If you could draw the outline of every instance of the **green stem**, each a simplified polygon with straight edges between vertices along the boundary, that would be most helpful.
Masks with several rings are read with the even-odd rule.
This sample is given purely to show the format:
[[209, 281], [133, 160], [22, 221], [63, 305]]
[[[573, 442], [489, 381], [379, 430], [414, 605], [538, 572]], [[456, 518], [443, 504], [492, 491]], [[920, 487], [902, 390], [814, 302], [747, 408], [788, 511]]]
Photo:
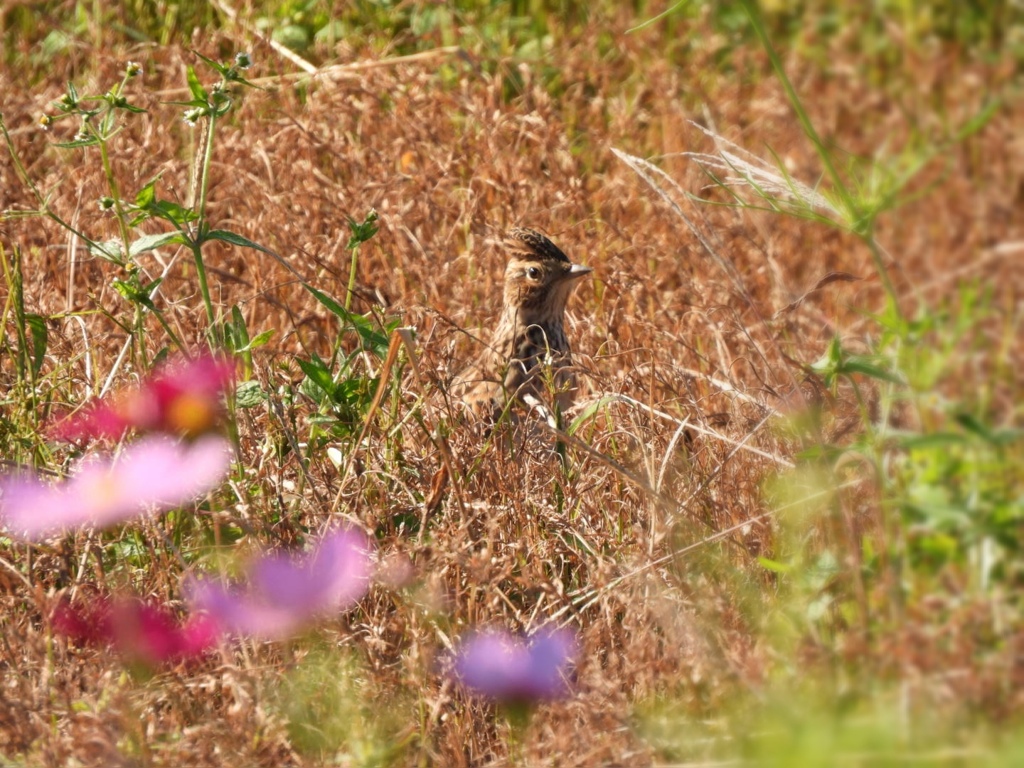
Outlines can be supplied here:
[[896, 292], [872, 235], [877, 211], [865, 210], [851, 192], [832, 160], [831, 154], [818, 134], [786, 72], [764, 26], [756, 0], [741, 0], [742, 4], [778, 78], [805, 134], [813, 145], [825, 168], [834, 188], [841, 198], [851, 230], [861, 238], [869, 247], [876, 270], [896, 314], [902, 317]]
[[215, 112], [211, 110], [208, 115], [208, 123], [206, 129], [205, 144], [203, 148], [202, 167], [198, 199], [196, 205], [196, 209], [199, 216], [197, 236], [192, 246], [192, 250], [202, 297], [207, 316], [208, 324], [212, 334], [216, 334], [216, 319], [209, 289], [201, 248], [207, 227], [206, 220], [206, 209], [210, 167], [212, 158], [216, 116]]
[[18, 382], [25, 385], [26, 379], [29, 385], [28, 390], [32, 399], [32, 408], [34, 413], [36, 407], [34, 374], [29, 354], [28, 335], [25, 330], [26, 326], [23, 287], [23, 268], [20, 248], [14, 247], [12, 263], [8, 265], [7, 259], [3, 260], [4, 277], [9, 289], [8, 301], [13, 304], [14, 321], [18, 342], [18, 353], [15, 359]]
[[215, 111], [211, 108], [207, 116], [208, 117], [202, 161], [202, 171], [200, 177], [200, 188], [196, 208], [199, 215], [199, 225], [201, 232], [206, 226], [206, 209], [209, 179], [209, 174], [212, 158], [216, 120]]
[[0, 132], [2, 132], [6, 146], [19, 176], [32, 192], [38, 203], [45, 206], [45, 198], [34, 183], [25, 168], [15, 148], [1, 113], [0, 116]]
[[122, 243], [126, 263], [131, 261], [129, 235], [127, 223], [120, 195], [119, 188], [112, 169], [105, 137], [99, 137], [99, 147], [103, 166], [111, 196], [114, 202], [114, 206]]
[[145, 309], [141, 304], [136, 304], [135, 309], [135, 334], [136, 346], [138, 350], [139, 360], [138, 370], [145, 371], [149, 371], [149, 364], [146, 352], [145, 339], [145, 327], [144, 323]]
[[174, 332], [167, 322], [162, 312], [155, 311], [154, 314], [161, 326], [172, 342], [177, 348], [187, 355], [188, 353], [182, 342]]
[[356, 282], [357, 272], [357, 261], [358, 247], [354, 247], [352, 251], [350, 266], [350, 271], [344, 307], [347, 312], [350, 311], [352, 299]]
[[215, 333], [216, 318], [210, 295], [207, 277], [204, 263], [201, 252], [201, 241], [195, 241], [192, 246], [192, 251], [195, 264], [200, 289], [210, 329]]
[[[24, 166], [11, 138], [1, 114], [0, 115], [0, 131], [3, 135], [7, 149], [19, 177], [32, 193], [40, 208], [36, 211], [26, 212], [22, 215], [45, 215], [64, 229], [77, 237], [91, 247], [95, 248], [99, 245], [84, 233], [68, 223], [50, 209], [44, 196], [32, 180]], [[8, 212], [4, 211], [0, 213], [10, 216]]]
[[849, 214], [854, 216], [857, 211], [856, 203], [831, 160], [830, 156], [816, 131], [783, 67], [780, 59], [763, 24], [756, 0], [741, 0], [757, 36], [768, 56], [773, 69], [778, 77], [804, 131], [815, 147], [834, 185], [841, 196]]
[[899, 304], [895, 288], [890, 278], [881, 252], [873, 235], [874, 222], [872, 222], [870, 229], [863, 237], [871, 255], [873, 263], [888, 297], [895, 316], [902, 322], [904, 317]]

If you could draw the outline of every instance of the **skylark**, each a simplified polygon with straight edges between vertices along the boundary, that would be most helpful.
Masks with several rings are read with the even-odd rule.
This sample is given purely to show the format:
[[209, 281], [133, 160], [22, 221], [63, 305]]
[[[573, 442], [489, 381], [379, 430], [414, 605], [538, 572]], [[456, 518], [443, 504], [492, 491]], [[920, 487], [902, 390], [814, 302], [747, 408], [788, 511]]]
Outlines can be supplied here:
[[566, 255], [545, 236], [531, 229], [514, 228], [505, 236], [504, 244], [510, 255], [505, 273], [502, 313], [489, 345], [474, 364], [459, 374], [453, 386], [453, 395], [461, 398], [477, 417], [493, 424], [510, 402], [521, 402], [532, 408], [540, 407], [551, 408], [556, 416], [566, 411], [572, 404], [576, 387], [576, 378], [572, 366], [570, 346], [564, 330], [564, 314], [567, 302], [578, 280], [591, 272], [593, 268], [571, 263]]

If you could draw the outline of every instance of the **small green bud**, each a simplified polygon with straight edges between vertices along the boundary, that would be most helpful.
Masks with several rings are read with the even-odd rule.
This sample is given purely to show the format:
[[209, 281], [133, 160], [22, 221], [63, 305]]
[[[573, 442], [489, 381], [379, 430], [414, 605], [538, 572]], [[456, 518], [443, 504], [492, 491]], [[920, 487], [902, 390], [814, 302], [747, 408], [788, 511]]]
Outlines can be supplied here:
[[76, 99], [69, 93], [65, 93], [60, 99], [54, 102], [54, 106], [60, 111], [65, 113], [73, 111], [78, 105]]

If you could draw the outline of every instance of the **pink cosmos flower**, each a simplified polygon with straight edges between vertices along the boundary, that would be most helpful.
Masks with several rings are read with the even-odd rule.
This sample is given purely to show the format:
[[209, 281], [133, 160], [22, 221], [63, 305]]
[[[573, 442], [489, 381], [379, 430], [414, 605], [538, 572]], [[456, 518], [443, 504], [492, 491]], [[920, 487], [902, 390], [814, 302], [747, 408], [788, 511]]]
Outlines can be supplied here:
[[89, 525], [104, 527], [148, 513], [153, 514], [180, 506], [206, 493], [219, 485], [228, 470], [230, 456], [226, 441], [218, 437], [208, 436], [191, 443], [181, 443], [162, 436], [151, 436], [128, 446], [114, 460], [86, 459], [79, 467], [77, 472], [65, 481], [51, 484], [34, 477], [14, 476], [0, 480], [0, 519], [13, 536], [29, 540], [39, 540], [63, 531]]
[[577, 644], [574, 634], [567, 630], [543, 631], [526, 640], [501, 631], [491, 630], [475, 634], [465, 641], [455, 658], [454, 676], [468, 688], [487, 697], [510, 704], [528, 704], [537, 701], [562, 697], [568, 693], [567, 671], [577, 655]]
[[355, 604], [368, 590], [370, 571], [369, 545], [365, 536], [353, 530], [341, 530], [327, 535], [312, 552], [297, 556], [274, 554], [254, 561], [247, 570], [248, 589], [229, 587], [207, 580], [194, 582], [186, 591], [193, 609], [207, 612], [226, 630], [233, 633], [275, 639], [286, 637], [317, 616], [341, 611]]
[[124, 392], [86, 407], [78, 413], [58, 422], [50, 431], [54, 438], [68, 441], [101, 437], [118, 438], [130, 429], [145, 431], [160, 431], [192, 437], [210, 431], [224, 415], [223, 394], [234, 380], [235, 368], [231, 361], [207, 354], [191, 360], [166, 365], [145, 382], [139, 389]]
[[114, 601], [103, 598], [75, 608], [65, 601], [56, 608], [51, 619], [54, 629], [76, 643], [108, 646], [131, 660], [153, 666], [170, 661], [192, 658], [201, 655], [214, 646], [218, 637], [216, 623], [206, 616], [192, 616], [183, 623], [179, 622], [171, 611], [163, 606], [134, 599], [121, 599]]

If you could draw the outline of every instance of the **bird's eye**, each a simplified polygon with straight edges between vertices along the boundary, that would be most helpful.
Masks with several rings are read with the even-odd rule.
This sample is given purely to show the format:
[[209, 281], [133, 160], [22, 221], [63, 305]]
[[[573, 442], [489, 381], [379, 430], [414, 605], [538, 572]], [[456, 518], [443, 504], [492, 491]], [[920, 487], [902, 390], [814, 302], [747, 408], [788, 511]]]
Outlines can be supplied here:
[[541, 273], [539, 268], [535, 267], [529, 267], [526, 271], [527, 276], [532, 280], [539, 280]]

